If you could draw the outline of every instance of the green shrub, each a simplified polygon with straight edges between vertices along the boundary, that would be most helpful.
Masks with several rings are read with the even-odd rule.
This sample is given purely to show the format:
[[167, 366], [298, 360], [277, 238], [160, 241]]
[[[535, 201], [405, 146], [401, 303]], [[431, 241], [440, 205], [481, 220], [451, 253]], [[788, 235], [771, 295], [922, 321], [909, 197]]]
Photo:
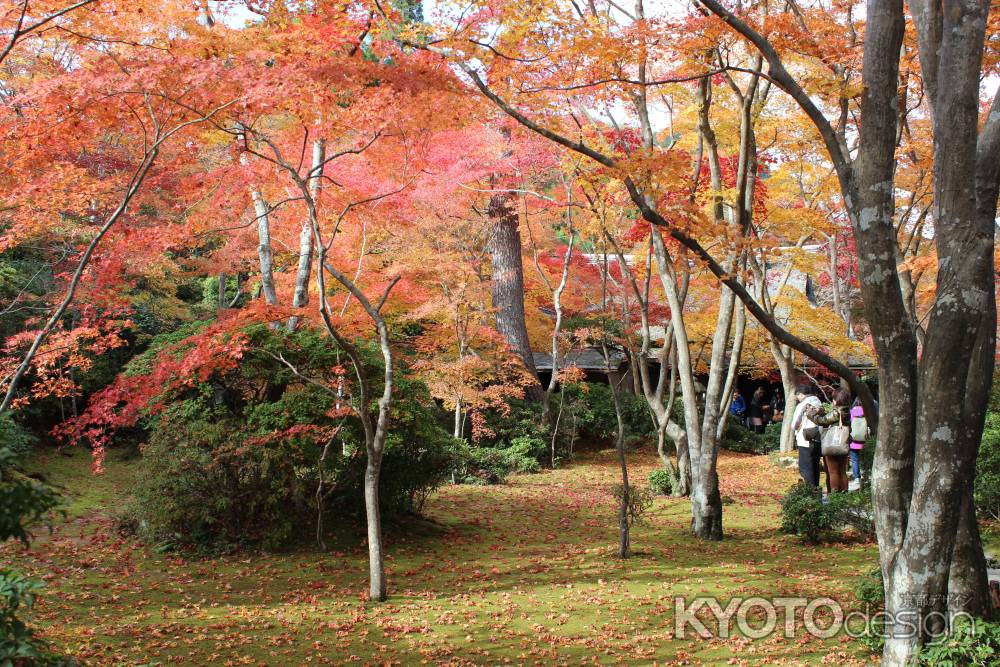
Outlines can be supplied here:
[[511, 459], [500, 449], [470, 445], [462, 440], [458, 450], [458, 455], [454, 460], [452, 475], [454, 482], [464, 484], [489, 485], [504, 483], [513, 471], [513, 465]]
[[0, 542], [15, 539], [27, 544], [30, 538], [30, 529], [32, 525], [43, 521], [50, 512], [61, 504], [63, 499], [54, 489], [24, 474], [19, 467], [20, 456], [0, 442]]
[[10, 413], [0, 414], [0, 442], [14, 457], [22, 458], [30, 454], [37, 439], [34, 435], [15, 420]]
[[476, 442], [477, 446], [484, 447], [504, 448], [510, 445], [515, 439], [525, 436], [532, 437], [545, 442], [549, 435], [547, 429], [542, 426], [541, 419], [541, 404], [527, 400], [511, 399], [507, 401], [509, 411], [505, 414], [499, 411], [491, 411], [484, 413], [486, 429], [493, 434]]
[[1000, 367], [997, 367], [994, 372], [990, 395], [988, 405], [988, 410], [991, 412], [1000, 412]]
[[297, 527], [307, 524], [312, 490], [308, 485], [309, 478], [296, 474], [318, 458], [318, 452], [309, 452], [297, 443], [283, 439], [270, 443], [250, 443], [241, 423], [202, 397], [174, 403], [152, 425], [138, 478], [134, 505], [129, 513], [139, 534], [148, 541], [177, 546], [192, 545], [209, 551], [242, 545], [279, 546], [294, 540]]
[[806, 542], [815, 543], [835, 537], [841, 528], [851, 527], [867, 537], [874, 535], [874, 528], [870, 493], [861, 491], [848, 493], [830, 493], [825, 503], [819, 489], [801, 481], [790, 489], [781, 502], [781, 532], [801, 536]]
[[1000, 413], [990, 411], [987, 415], [981, 444], [977, 460], [976, 475], [974, 486], [974, 497], [976, 508], [980, 515], [995, 519], [1000, 519]]
[[510, 475], [516, 473], [535, 473], [540, 471], [539, 448], [544, 447], [545, 443], [531, 436], [522, 436], [515, 439], [514, 444], [507, 448], [481, 447], [462, 441], [458, 443], [452, 465], [452, 479], [457, 483], [483, 485], [504, 484]]
[[[320, 377], [338, 364], [337, 351], [322, 334], [308, 330], [292, 333], [256, 326], [245, 329], [251, 343], [236, 369], [215, 374], [156, 398], [161, 409], [143, 420], [148, 436], [133, 501], [122, 515], [122, 527], [166, 548], [185, 546], [211, 552], [246, 546], [281, 547], [313, 535], [318, 502], [322, 502], [327, 516], [343, 522], [357, 519], [364, 514], [363, 486], [367, 459], [361, 422], [355, 415], [344, 416], [334, 410], [336, 397], [316, 385], [299, 381], [275, 356], [280, 355], [309, 377]], [[428, 494], [445, 480], [452, 467], [454, 442], [438, 424], [439, 411], [424, 385], [408, 377], [400, 365], [380, 475], [380, 502], [384, 516], [419, 511]], [[376, 393], [381, 372], [377, 351], [365, 348], [366, 364]], [[147, 373], [155, 362], [143, 354], [128, 370], [137, 374]], [[321, 467], [324, 483], [322, 501], [315, 498]]]
[[763, 436], [767, 443], [767, 450], [768, 452], [780, 450], [780, 445], [782, 425], [780, 422], [773, 422], [766, 425], [765, 427]]
[[977, 511], [981, 516], [1000, 520], [1000, 367], [994, 373], [983, 434], [976, 465], [976, 476], [974, 484], [974, 500]]
[[[26, 623], [37, 594], [44, 585], [29, 579], [9, 568], [0, 568], [0, 665], [53, 665], [66, 664], [65, 659], [52, 652], [47, 643], [37, 637]], [[19, 456], [10, 446], [10, 442], [0, 440], [0, 541], [15, 539], [28, 544], [32, 525], [42, 520], [62, 502], [61, 497], [50, 487], [26, 476], [18, 467]]]
[[26, 665], [51, 667], [74, 664], [70, 660], [53, 652], [47, 642], [37, 637], [26, 622], [30, 615], [38, 593], [45, 587], [42, 583], [27, 578], [15, 571], [8, 568], [0, 568], [0, 665]]
[[881, 653], [884, 645], [885, 627], [885, 619], [877, 613], [884, 609], [884, 587], [881, 569], [877, 567], [862, 575], [854, 591], [859, 601], [863, 604], [866, 615], [870, 620], [858, 638], [865, 647], [872, 653]]
[[637, 435], [626, 435], [623, 442], [626, 452], [633, 453], [641, 449], [646, 444], [647, 440], [645, 437]]
[[721, 446], [729, 451], [754, 454], [766, 454], [780, 448], [780, 424], [777, 425], [778, 429], [776, 438], [772, 429], [770, 435], [765, 428], [765, 434], [758, 434], [746, 428], [736, 421], [730, 420], [727, 424], [727, 428], [724, 434]]
[[[219, 276], [207, 276], [201, 279], [200, 284], [201, 292], [199, 305], [203, 308], [209, 311], [214, 311], [218, 306], [218, 300]], [[231, 274], [226, 277], [226, 298], [230, 303], [237, 294], [237, 278]], [[249, 300], [249, 292], [245, 289], [236, 302], [237, 307]]]
[[[618, 423], [610, 386], [605, 383], [582, 383], [566, 387], [569, 403], [577, 406], [575, 417], [580, 436], [586, 440], [603, 443], [613, 442], [617, 435]], [[618, 395], [626, 436], [655, 437], [655, 430], [644, 398], [620, 389]]]
[[955, 621], [950, 633], [936, 639], [922, 648], [914, 662], [920, 667], [994, 667], [1000, 663], [1000, 624], [978, 619], [973, 620], [966, 617], [959, 617]]
[[781, 502], [781, 529], [782, 533], [798, 535], [804, 538], [809, 542], [817, 542], [834, 527], [830, 524], [830, 518], [822, 502], [822, 494], [818, 488], [800, 481], [788, 492]]
[[671, 475], [665, 468], [659, 468], [652, 471], [648, 477], [648, 484], [650, 492], [656, 495], [670, 495], [673, 491], [673, 484]]
[[534, 435], [523, 435], [514, 438], [506, 449], [509, 455], [521, 459], [533, 460], [537, 462], [548, 455], [549, 451], [549, 444], [543, 439]]
[[[558, 410], [561, 402], [562, 410], [557, 437], [557, 463], [571, 448], [571, 441], [611, 445], [617, 436], [618, 425], [610, 387], [605, 383], [582, 382], [564, 385], [562, 396], [553, 396], [553, 410]], [[484, 415], [486, 429], [492, 434], [479, 440], [474, 445], [484, 448], [508, 449], [522, 438], [529, 438], [536, 443], [532, 453], [520, 452], [527, 457], [532, 457], [540, 464], [552, 464], [552, 433], [549, 427], [542, 424], [540, 404], [524, 400], [510, 400], [508, 404], [510, 412], [491, 411]], [[656, 437], [644, 398], [621, 390], [619, 397], [625, 429], [626, 447], [637, 450], [649, 437]]]
[[881, 569], [880, 567], [876, 567], [864, 574], [860, 579], [855, 591], [859, 601], [869, 606], [873, 609], [878, 610], [884, 608], [884, 584]]
[[[628, 496], [626, 500], [626, 520], [630, 526], [644, 521], [643, 517], [646, 512], [652, 505], [653, 501], [653, 497], [649, 490], [643, 487], [638, 487], [634, 485], [630, 485], [628, 491]], [[625, 494], [623, 485], [619, 484], [612, 487], [612, 494], [615, 499], [615, 506], [620, 508]]]

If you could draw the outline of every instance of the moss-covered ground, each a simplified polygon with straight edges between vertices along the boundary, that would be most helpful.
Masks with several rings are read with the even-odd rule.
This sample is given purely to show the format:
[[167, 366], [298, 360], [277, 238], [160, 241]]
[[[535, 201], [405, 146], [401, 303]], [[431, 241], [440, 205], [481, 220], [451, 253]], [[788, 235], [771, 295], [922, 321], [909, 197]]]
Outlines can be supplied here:
[[[658, 498], [632, 536], [633, 556], [624, 562], [615, 557], [617, 530], [611, 489], [618, 481], [613, 451], [593, 453], [562, 469], [517, 477], [503, 487], [447, 486], [429, 498], [422, 517], [387, 526], [389, 602], [374, 605], [365, 599], [367, 563], [360, 532], [340, 536], [337, 546], [324, 554], [310, 548], [278, 554], [249, 553], [206, 559], [161, 552], [117, 534], [111, 517], [127, 497], [137, 461], [110, 456], [104, 475], [91, 474], [87, 451], [41, 452], [32, 463], [71, 497], [66, 517], [57, 519], [52, 534], [42, 531], [29, 549], [9, 544], [0, 551], [0, 560], [47, 581], [33, 621], [53, 643], [93, 665], [293, 665], [359, 663], [388, 664], [493, 664], [864, 665], [874, 662], [860, 643], [842, 634], [828, 639], [812, 637], [797, 622], [795, 635], [750, 640], [736, 632], [726, 639], [674, 638], [675, 598], [716, 595], [724, 606], [731, 597], [832, 597], [851, 609], [859, 606], [853, 592], [859, 576], [877, 562], [875, 545], [858, 541], [812, 546], [779, 533], [779, 498], [797, 477], [795, 471], [777, 468], [764, 457], [724, 454], [720, 463], [726, 539], [716, 543], [699, 542], [689, 534], [690, 506], [686, 499]], [[641, 485], [658, 462], [648, 452], [631, 455], [631, 477]]]

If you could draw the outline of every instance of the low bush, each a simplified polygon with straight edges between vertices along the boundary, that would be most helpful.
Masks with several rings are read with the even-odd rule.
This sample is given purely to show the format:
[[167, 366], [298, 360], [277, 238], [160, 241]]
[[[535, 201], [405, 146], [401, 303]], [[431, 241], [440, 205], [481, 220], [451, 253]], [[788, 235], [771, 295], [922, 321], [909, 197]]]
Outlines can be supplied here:
[[475, 446], [463, 441], [458, 446], [453, 460], [452, 477], [454, 482], [464, 484], [491, 485], [505, 483], [510, 475], [516, 473], [535, 473], [541, 470], [538, 452], [539, 444], [544, 447], [544, 442], [530, 436], [521, 436], [508, 448], [483, 447]]
[[[509, 400], [507, 412], [493, 410], [483, 414], [486, 437], [481, 437], [474, 443], [476, 447], [487, 449], [514, 449], [521, 458], [534, 458], [538, 466], [525, 463], [516, 466], [517, 472], [529, 472], [541, 465], [558, 465], [559, 461], [571, 455], [575, 444], [580, 442], [605, 446], [613, 444], [618, 432], [618, 423], [610, 387], [605, 383], [566, 383], [562, 389], [563, 395], [553, 397], [553, 410], [562, 409], [556, 441], [556, 458], [553, 463], [552, 434], [550, 428], [542, 423], [541, 405], [527, 400]], [[631, 451], [639, 448], [655, 434], [644, 398], [621, 390], [619, 397], [625, 431], [625, 445]], [[477, 454], [479, 471], [472, 474], [470, 478], [495, 480], [500, 479], [498, 463], [503, 457]], [[459, 466], [467, 467], [468, 460]]]
[[44, 587], [43, 583], [32, 580], [9, 568], [0, 568], [0, 665], [29, 665], [39, 667], [55, 667], [76, 664], [72, 659], [59, 655], [52, 650], [48, 643], [37, 637], [26, 622], [30, 617], [37, 595]]
[[781, 532], [801, 536], [806, 542], [815, 543], [836, 537], [841, 529], [850, 527], [867, 537], [874, 535], [874, 528], [870, 493], [864, 491], [830, 494], [825, 502], [819, 489], [800, 481], [786, 495], [781, 502]]
[[780, 448], [782, 425], [780, 422], [776, 423], [772, 422], [765, 426], [763, 437], [767, 442], [767, 452], [778, 451]]
[[673, 491], [673, 485], [672, 478], [668, 470], [663, 468], [659, 468], [652, 471], [648, 477], [648, 485], [650, 492], [656, 495], [670, 495]]
[[[255, 325], [244, 330], [249, 344], [239, 364], [223, 372], [198, 374], [198, 381], [185, 383], [156, 397], [156, 411], [148, 410], [142, 422], [148, 434], [133, 501], [122, 515], [121, 526], [164, 548], [185, 547], [211, 552], [249, 546], [279, 548], [313, 534], [319, 502], [341, 521], [359, 519], [364, 513], [363, 486], [367, 459], [361, 425], [355, 414], [336, 410], [336, 396], [312, 383], [303, 383], [275, 358], [279, 355], [308, 376], [319, 377], [338, 365], [336, 350], [320, 333], [305, 331], [290, 333]], [[438, 424], [437, 408], [423, 384], [413, 380], [400, 367], [380, 476], [381, 509], [386, 516], [419, 510], [428, 494], [446, 480], [454, 454], [453, 440]], [[376, 352], [364, 351], [374, 388], [381, 374]], [[141, 375], [157, 363], [141, 356], [130, 371]], [[324, 482], [321, 502], [316, 495], [321, 473]]]
[[993, 375], [993, 379], [988, 404], [988, 410], [992, 412], [1000, 412], [1000, 368], [996, 368]]
[[21, 456], [0, 441], [0, 543], [11, 539], [15, 539], [27, 544], [30, 538], [30, 530], [33, 525], [44, 521], [48, 514], [62, 504], [63, 499], [53, 488], [26, 475], [19, 467]]
[[627, 498], [626, 499], [623, 485], [619, 484], [612, 487], [612, 494], [615, 499], [615, 507], [620, 509], [623, 499], [625, 499], [625, 504], [626, 520], [629, 526], [644, 522], [644, 516], [653, 503], [653, 497], [649, 490], [645, 488], [633, 485], [629, 485]]
[[37, 439], [33, 434], [14, 419], [9, 412], [0, 414], [0, 442], [11, 455], [20, 458], [30, 454]]
[[492, 434], [478, 440], [475, 445], [488, 448], [504, 448], [510, 445], [516, 439], [527, 436], [545, 442], [548, 437], [548, 430], [542, 426], [541, 404], [527, 400], [509, 399], [507, 403], [509, 410], [505, 413], [494, 410], [483, 413], [485, 424], [485, 431]]
[[[737, 422], [730, 420], [727, 425], [721, 446], [729, 451], [754, 454], [766, 454], [779, 449], [780, 443], [780, 424], [769, 426], [770, 432], [766, 428], [763, 434], [756, 433], [746, 428]], [[774, 435], [773, 426], [777, 426], [777, 436]]]
[[937, 639], [923, 647], [916, 658], [915, 663], [918, 667], [993, 667], [1000, 664], [1000, 624], [978, 619], [970, 619], [966, 617], [959, 617], [955, 621], [950, 633]]
[[[587, 382], [569, 385], [564, 389], [567, 393], [565, 405], [573, 406], [573, 414], [563, 417], [573, 420], [576, 425], [579, 437], [587, 441], [605, 444], [612, 443], [617, 436], [618, 425], [615, 407], [610, 386], [605, 383]], [[644, 398], [620, 389], [618, 396], [621, 409], [626, 437], [643, 438], [655, 437], [655, 430]]]
[[[56, 654], [45, 641], [37, 637], [27, 623], [38, 592], [43, 588], [43, 583], [31, 580], [11, 568], [0, 568], [0, 665], [32, 665], [49, 666], [71, 664], [68, 659]], [[24, 441], [9, 442], [0, 440], [0, 543], [14, 538], [28, 545], [32, 525], [40, 521], [61, 504], [62, 498], [50, 487], [26, 476], [19, 468], [19, 453], [14, 449]], [[7, 431], [17, 434], [17, 428]]]
[[863, 575], [861, 577], [855, 591], [859, 601], [875, 610], [879, 610], [884, 608], [884, 584], [881, 569], [880, 567], [875, 567]]
[[550, 445], [542, 438], [532, 435], [523, 435], [513, 439], [510, 444], [505, 450], [511, 458], [517, 462], [517, 472], [534, 472], [539, 469], [538, 462], [548, 455]]
[[458, 450], [459, 454], [454, 461], [452, 475], [452, 479], [455, 483], [464, 484], [489, 485], [504, 483], [513, 471], [513, 466], [508, 456], [500, 449], [485, 447], [479, 447], [463, 442]]
[[884, 587], [881, 569], [876, 567], [861, 576], [854, 592], [864, 607], [864, 612], [870, 620], [858, 638], [867, 649], [873, 653], [881, 653], [884, 645], [885, 625], [884, 618], [879, 614], [884, 608]]
[[978, 513], [982, 516], [995, 519], [1000, 519], [1000, 412], [989, 412], [987, 417], [977, 461], [976, 476], [974, 484], [974, 500]]

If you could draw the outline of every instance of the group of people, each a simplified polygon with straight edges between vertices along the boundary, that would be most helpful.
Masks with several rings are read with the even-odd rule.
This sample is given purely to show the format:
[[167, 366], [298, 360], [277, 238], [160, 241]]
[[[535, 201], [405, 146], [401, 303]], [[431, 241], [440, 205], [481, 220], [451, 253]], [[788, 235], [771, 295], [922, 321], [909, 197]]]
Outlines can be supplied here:
[[[848, 491], [850, 484], [847, 471], [850, 464], [852, 478], [859, 482], [861, 478], [861, 455], [868, 432], [863, 408], [858, 399], [851, 403], [851, 394], [844, 388], [837, 390], [832, 397], [832, 410], [824, 411], [822, 403], [811, 386], [803, 385], [796, 388], [797, 405], [791, 422], [799, 456], [800, 477], [807, 483], [819, 488], [821, 463], [825, 463], [829, 491]], [[775, 390], [770, 400], [766, 398], [765, 388], [761, 386], [755, 390], [748, 405], [739, 391], [735, 389], [730, 408], [731, 416], [754, 432], [762, 434], [767, 423], [781, 422], [784, 417], [785, 402], [779, 388]], [[826, 435], [827, 445], [822, 444]], [[833, 434], [829, 432], [839, 426]]]
[[775, 390], [770, 400], [767, 400], [764, 387], [760, 386], [754, 392], [748, 405], [738, 389], [734, 390], [730, 411], [732, 416], [752, 431], [756, 433], [763, 433], [766, 425], [772, 422], [779, 422], [783, 419], [785, 402], [780, 390]]
[[847, 467], [850, 462], [853, 479], [861, 481], [861, 454], [868, 431], [863, 408], [857, 399], [852, 406], [850, 393], [842, 388], [835, 392], [832, 399], [832, 410], [824, 412], [823, 405], [810, 386], [801, 386], [796, 389], [797, 404], [793, 417], [792, 425], [799, 456], [799, 469], [802, 479], [808, 484], [818, 487], [821, 459], [825, 462], [829, 491], [836, 492], [848, 491], [849, 485]]

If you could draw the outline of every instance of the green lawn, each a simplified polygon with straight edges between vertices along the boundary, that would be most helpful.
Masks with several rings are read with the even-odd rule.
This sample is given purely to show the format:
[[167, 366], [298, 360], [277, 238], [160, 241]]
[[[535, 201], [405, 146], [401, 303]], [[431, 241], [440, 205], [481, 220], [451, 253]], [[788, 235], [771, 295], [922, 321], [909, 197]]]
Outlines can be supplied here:
[[[829, 596], [856, 607], [853, 589], [858, 576], [876, 564], [875, 545], [860, 543], [808, 546], [778, 532], [778, 497], [796, 478], [795, 471], [776, 468], [764, 457], [725, 455], [719, 466], [726, 504], [726, 541], [706, 544], [689, 537], [689, 502], [660, 498], [649, 512], [647, 523], [633, 529], [634, 558], [622, 562], [614, 557], [616, 534], [611, 486], [617, 482], [613, 451], [589, 455], [568, 468], [515, 478], [509, 485], [494, 487], [449, 486], [432, 496], [425, 509], [426, 519], [388, 527], [389, 602], [372, 605], [365, 600], [367, 564], [359, 533], [342, 537], [339, 551], [256, 554], [200, 560], [159, 553], [116, 534], [109, 517], [127, 493], [136, 461], [109, 460], [104, 475], [91, 475], [86, 451], [70, 455], [42, 454], [33, 464], [73, 497], [66, 520], [59, 520], [52, 535], [43, 532], [29, 550], [9, 544], [0, 551], [0, 559], [49, 582], [34, 621], [52, 641], [90, 664], [285, 665], [342, 663], [348, 659], [387, 664], [697, 664], [712, 665], [805, 664], [864, 665], [873, 662], [859, 644], [844, 635], [821, 641], [801, 631], [795, 638], [673, 640], [674, 596]], [[649, 453], [632, 456], [631, 476], [641, 484], [657, 462]]]

